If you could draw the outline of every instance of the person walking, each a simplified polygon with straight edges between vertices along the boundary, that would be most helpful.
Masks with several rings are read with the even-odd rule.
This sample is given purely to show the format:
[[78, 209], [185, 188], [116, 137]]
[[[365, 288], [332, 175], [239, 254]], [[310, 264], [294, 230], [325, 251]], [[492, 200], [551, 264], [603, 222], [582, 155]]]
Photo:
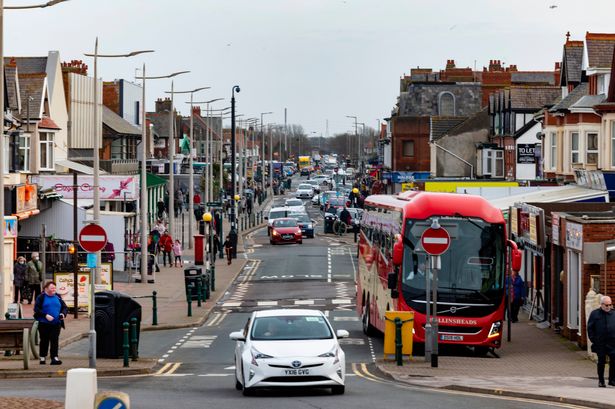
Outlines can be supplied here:
[[518, 315], [519, 311], [525, 300], [525, 285], [523, 280], [518, 274], [518, 272], [513, 270], [511, 276], [507, 278], [506, 283], [506, 295], [507, 297], [511, 295], [510, 289], [509, 285], [512, 279], [512, 290], [511, 309], [510, 313], [509, 318], [514, 323], [518, 322]]
[[175, 267], [180, 267], [183, 265], [182, 260], [182, 246], [179, 240], [177, 238], [173, 244], [172, 251], [173, 249]]
[[31, 304], [33, 299], [36, 299], [41, 293], [41, 286], [43, 282], [44, 278], [43, 265], [39, 258], [39, 252], [33, 252], [31, 256], [31, 260], [27, 263], [27, 267], [26, 278], [28, 289], [30, 293], [28, 299], [28, 304]]
[[227, 235], [224, 243], [224, 247], [227, 259], [227, 264], [231, 266], [232, 258], [233, 246], [230, 237], [230, 235]]
[[173, 249], [173, 240], [166, 229], [164, 233], [160, 238], [159, 243], [159, 247], [163, 253], [163, 266], [167, 267], [166, 266], [166, 262], [168, 256], [169, 266], [172, 267], [173, 265], [171, 257], [171, 253]]
[[56, 292], [56, 285], [54, 281], [50, 281], [45, 284], [43, 293], [36, 298], [34, 308], [34, 318], [39, 322], [40, 348], [39, 352], [40, 356], [40, 365], [46, 364], [46, 358], [49, 351], [51, 358], [51, 365], [61, 365], [62, 361], [58, 357], [60, 328], [64, 328], [64, 319], [68, 313], [68, 308], [60, 296]]
[[24, 256], [19, 256], [14, 266], [13, 275], [13, 286], [14, 292], [13, 303], [21, 303], [27, 298], [24, 295], [24, 288], [26, 284], [27, 268], [26, 260]]
[[599, 387], [606, 387], [604, 375], [606, 360], [607, 355], [610, 361], [609, 366], [609, 373], [608, 384], [615, 387], [615, 315], [613, 312], [613, 307], [611, 298], [607, 296], [602, 296], [600, 300], [600, 307], [591, 312], [588, 320], [587, 327], [588, 337], [592, 343], [591, 350], [598, 355], [597, 371], [599, 380]]

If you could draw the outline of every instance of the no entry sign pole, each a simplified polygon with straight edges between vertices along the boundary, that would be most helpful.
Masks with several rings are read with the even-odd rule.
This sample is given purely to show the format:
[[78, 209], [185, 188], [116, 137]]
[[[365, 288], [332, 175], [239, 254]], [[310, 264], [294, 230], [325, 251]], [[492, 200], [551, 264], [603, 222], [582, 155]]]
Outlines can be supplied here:
[[96, 255], [94, 264], [90, 264], [90, 257], [88, 257], [88, 266], [90, 269], [90, 293], [89, 302], [90, 324], [90, 330], [88, 334], [89, 338], [89, 351], [88, 355], [90, 368], [96, 368], [96, 342], [95, 319], [95, 298], [97, 270], [99, 263], [98, 253], [106, 247], [107, 239], [107, 235], [105, 230], [99, 224], [91, 223], [82, 228], [79, 234], [79, 242], [82, 248], [89, 253], [92, 253]]
[[[426, 274], [426, 303], [425, 348], [425, 362], [431, 361], [431, 367], [438, 367], [438, 332], [437, 305], [438, 271], [441, 267], [441, 254], [447, 251], [450, 246], [450, 236], [446, 229], [441, 227], [437, 218], [433, 218], [431, 227], [425, 230], [421, 237], [421, 244], [423, 248], [428, 255], [430, 264], [429, 268], [430, 274]], [[430, 283], [431, 285], [433, 304], [433, 313], [430, 314], [431, 301], [430, 298]]]

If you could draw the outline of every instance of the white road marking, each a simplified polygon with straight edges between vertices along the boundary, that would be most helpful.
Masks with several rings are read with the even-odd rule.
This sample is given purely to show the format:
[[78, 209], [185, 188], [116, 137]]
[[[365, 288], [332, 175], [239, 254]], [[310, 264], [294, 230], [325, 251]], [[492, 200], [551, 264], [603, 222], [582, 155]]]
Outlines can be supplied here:
[[295, 300], [294, 303], [296, 305], [314, 305], [314, 300]]
[[238, 307], [242, 305], [242, 302], [226, 302], [221, 305], [224, 307]]
[[258, 301], [257, 304], [257, 306], [276, 306], [278, 305], [278, 301]]
[[359, 317], [354, 317], [350, 316], [348, 317], [340, 316], [336, 316], [335, 318], [334, 316], [334, 321], [359, 321]]
[[334, 299], [330, 302], [333, 304], [350, 304], [352, 301], [349, 299]]
[[200, 374], [197, 376], [202, 377], [224, 377], [231, 376], [234, 374], [217, 374], [213, 373], [215, 374]]
[[361, 338], [341, 338], [343, 339], [339, 339], [338, 342], [341, 345], [363, 345], [365, 344], [365, 340]]
[[233, 365], [233, 366], [226, 367], [223, 369], [228, 370], [235, 370], [236, 368], [237, 367]]

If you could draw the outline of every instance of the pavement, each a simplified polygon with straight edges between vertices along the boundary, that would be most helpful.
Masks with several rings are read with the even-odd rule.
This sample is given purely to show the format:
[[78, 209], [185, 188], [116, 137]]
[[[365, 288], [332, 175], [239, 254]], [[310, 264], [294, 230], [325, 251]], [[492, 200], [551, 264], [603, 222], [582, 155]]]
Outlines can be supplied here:
[[[192, 304], [192, 317], [187, 316], [188, 305], [186, 299], [184, 281], [184, 272], [182, 267], [165, 267], [160, 263], [160, 272], [155, 274], [155, 283], [114, 282], [113, 290], [135, 297], [146, 297], [136, 299], [142, 306], [141, 331], [152, 331], [182, 328], [199, 327], [206, 321], [212, 310], [248, 262], [245, 254], [244, 239], [250, 232], [267, 225], [265, 221], [259, 225], [239, 232], [237, 258], [228, 266], [225, 259], [217, 258], [215, 264], [215, 291], [211, 292], [211, 297], [198, 308], [196, 300]], [[59, 356], [63, 364], [58, 366], [42, 365], [33, 359], [28, 370], [24, 370], [22, 356], [18, 355], [10, 357], [0, 356], [0, 379], [64, 377], [67, 371], [73, 368], [87, 368], [89, 364], [88, 356], [78, 355], [62, 355], [62, 348], [72, 343], [88, 336], [90, 320], [86, 312], [80, 312], [77, 320], [70, 313], [65, 322], [66, 329], [61, 331]], [[128, 368], [123, 368], [123, 359], [97, 359], [96, 366], [98, 377], [152, 374], [159, 363], [158, 360], [147, 356], [147, 352], [140, 351], [138, 361], [130, 361]], [[13, 409], [37, 407], [56, 408], [65, 407], [62, 402], [25, 398], [1, 397], [0, 402], [0, 409]], [[153, 291], [157, 291], [157, 325], [152, 325], [152, 300], [151, 296]], [[194, 257], [194, 250], [186, 247], [183, 253], [184, 267], [192, 264]], [[33, 314], [33, 305], [22, 304], [24, 318], [31, 318]], [[259, 211], [268, 207], [271, 202], [270, 198], [254, 211]]]

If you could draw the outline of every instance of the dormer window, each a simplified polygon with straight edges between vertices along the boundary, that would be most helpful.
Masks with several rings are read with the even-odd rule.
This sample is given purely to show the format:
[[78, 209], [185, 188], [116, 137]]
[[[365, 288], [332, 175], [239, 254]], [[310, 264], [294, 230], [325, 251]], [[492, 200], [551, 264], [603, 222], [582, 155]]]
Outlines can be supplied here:
[[455, 98], [453, 94], [449, 92], [443, 92], [439, 94], [438, 101], [438, 112], [439, 116], [455, 116]]

